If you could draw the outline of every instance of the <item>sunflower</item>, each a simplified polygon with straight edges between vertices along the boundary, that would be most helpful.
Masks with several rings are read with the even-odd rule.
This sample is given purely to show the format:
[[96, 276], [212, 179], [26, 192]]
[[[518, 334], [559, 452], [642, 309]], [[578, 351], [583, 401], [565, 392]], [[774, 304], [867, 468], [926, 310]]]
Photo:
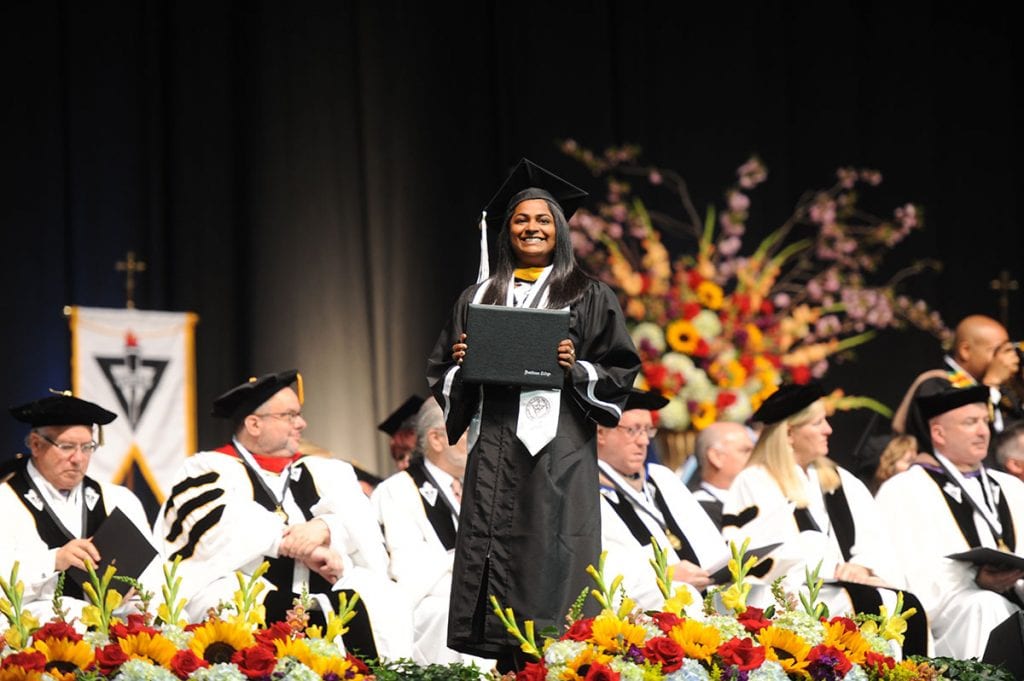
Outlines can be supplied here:
[[230, 662], [232, 656], [236, 651], [249, 647], [254, 644], [254, 637], [248, 629], [227, 621], [214, 620], [207, 622], [193, 631], [193, 636], [189, 643], [189, 647], [197, 656], [213, 664]]
[[627, 652], [631, 644], [642, 648], [645, 639], [646, 633], [643, 627], [619, 618], [608, 612], [604, 612], [595, 619], [592, 626], [592, 640], [603, 649], [609, 652]]
[[685, 657], [694, 659], [704, 662], [709, 662], [713, 654], [717, 651], [721, 638], [719, 631], [713, 627], [707, 626], [700, 622], [690, 619], [686, 619], [672, 628], [668, 636], [683, 648]]
[[766, 659], [778, 662], [787, 674], [805, 675], [805, 669], [808, 665], [807, 657], [810, 651], [811, 647], [794, 632], [774, 626], [770, 626], [762, 630], [757, 636], [758, 641], [765, 650]]
[[42, 677], [42, 673], [38, 671], [29, 670], [17, 665], [12, 665], [0, 670], [0, 681], [41, 681]]
[[37, 640], [33, 643], [33, 647], [46, 656], [46, 671], [56, 678], [63, 678], [65, 674], [72, 679], [75, 671], [88, 669], [94, 663], [94, 652], [92, 646], [83, 641], [72, 641], [66, 638], [49, 638]]
[[862, 665], [868, 652], [872, 650], [870, 643], [861, 635], [860, 631], [847, 631], [842, 622], [822, 623], [825, 636], [821, 645], [834, 647], [842, 651], [852, 663]]
[[328, 674], [332, 674], [339, 679], [346, 679], [359, 680], [367, 678], [361, 672], [355, 663], [343, 657], [337, 656], [317, 656], [312, 659], [311, 663], [304, 663], [312, 669], [322, 678], [327, 678]]
[[688, 355], [693, 353], [697, 348], [701, 339], [699, 333], [693, 323], [684, 319], [679, 319], [669, 324], [666, 330], [666, 339], [670, 347], [677, 352]]
[[691, 422], [694, 428], [699, 431], [704, 429], [716, 422], [718, 414], [715, 404], [711, 402], [701, 402], [691, 409]]
[[581, 674], [579, 670], [596, 664], [608, 664], [614, 659], [613, 655], [607, 654], [592, 646], [588, 646], [574, 658], [566, 663], [566, 669], [562, 670], [559, 678], [569, 681], [574, 681], [582, 678], [585, 674]]
[[713, 310], [717, 310], [721, 308], [723, 303], [724, 297], [722, 289], [715, 282], [705, 280], [697, 286], [696, 294], [698, 299], [704, 307]]
[[278, 639], [274, 641], [277, 656], [280, 660], [286, 657], [291, 657], [313, 669], [317, 657], [313, 652], [306, 641], [302, 639]]
[[159, 634], [151, 634], [147, 632], [141, 632], [128, 635], [118, 640], [118, 644], [130, 659], [141, 659], [168, 669], [172, 659], [177, 651], [177, 647], [167, 638]]

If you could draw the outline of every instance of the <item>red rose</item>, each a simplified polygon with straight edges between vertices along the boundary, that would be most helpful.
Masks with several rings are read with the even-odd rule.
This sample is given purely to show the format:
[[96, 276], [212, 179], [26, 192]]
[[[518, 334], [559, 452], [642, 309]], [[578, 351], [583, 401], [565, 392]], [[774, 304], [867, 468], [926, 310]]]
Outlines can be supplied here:
[[620, 674], [603, 664], [595, 663], [590, 666], [584, 678], [585, 681], [620, 681]]
[[57, 639], [66, 639], [73, 642], [81, 641], [82, 637], [73, 627], [66, 622], [62, 621], [49, 621], [33, 633], [34, 640]]
[[184, 649], [176, 652], [170, 662], [170, 670], [180, 679], [187, 679], [187, 677], [198, 669], [210, 666], [208, 662], [197, 656], [189, 649]]
[[544, 681], [547, 675], [547, 671], [543, 661], [527, 663], [524, 668], [516, 672], [515, 681]]
[[705, 280], [696, 270], [689, 270], [686, 274], [687, 284], [690, 289], [696, 290], [699, 285]]
[[889, 670], [895, 667], [895, 660], [891, 657], [872, 651], [867, 651], [865, 657], [864, 666], [872, 670], [879, 676], [883, 675]]
[[672, 613], [664, 612], [651, 613], [651, 617], [662, 632], [668, 633], [677, 625], [683, 621], [680, 617]]
[[762, 315], [769, 316], [774, 314], [774, 307], [769, 300], [764, 300], [761, 304], [760, 311]]
[[682, 312], [682, 317], [686, 320], [691, 320], [703, 309], [699, 303], [691, 302], [683, 303]]
[[737, 397], [734, 393], [726, 391], [721, 391], [716, 398], [716, 405], [717, 409], [722, 410], [726, 409], [737, 401]]
[[577, 620], [561, 638], [561, 640], [570, 640], [582, 642], [588, 641], [592, 635], [593, 618], [586, 618], [588, 619]]
[[805, 365], [799, 365], [792, 368], [791, 372], [793, 383], [800, 385], [807, 384], [811, 378], [811, 373], [809, 367]]
[[710, 351], [710, 347], [708, 343], [702, 338], [700, 338], [697, 343], [697, 345], [693, 352], [694, 355], [698, 357], [706, 357]]
[[24, 652], [14, 653], [1, 660], [0, 665], [0, 669], [6, 669], [14, 667], [20, 667], [26, 671], [44, 672], [47, 661], [46, 655], [36, 650], [32, 650], [29, 652]]
[[747, 609], [741, 614], [737, 616], [737, 620], [747, 631], [755, 634], [771, 625], [771, 621], [764, 618], [764, 611], [759, 608], [747, 605]]
[[750, 639], [733, 638], [719, 646], [717, 653], [725, 666], [734, 665], [741, 671], [747, 671], [758, 667], [765, 661], [765, 652], [762, 647], [754, 645]]
[[145, 619], [142, 615], [134, 614], [128, 616], [128, 624], [118, 622], [110, 626], [109, 631], [112, 638], [117, 639], [124, 638], [129, 635], [136, 635], [142, 633], [146, 633], [152, 636], [158, 635], [160, 633], [157, 629], [147, 626]]
[[230, 661], [237, 666], [241, 672], [251, 679], [256, 679], [269, 676], [273, 671], [277, 663], [276, 655], [264, 646], [256, 645], [236, 651]]
[[680, 669], [684, 656], [684, 652], [680, 645], [670, 638], [664, 637], [654, 637], [647, 641], [643, 651], [644, 656], [650, 663], [660, 663], [663, 672], [670, 673]]
[[112, 643], [97, 649], [95, 657], [96, 663], [104, 675], [111, 675], [119, 666], [128, 661], [129, 658], [117, 643]]
[[290, 625], [286, 622], [282, 621], [278, 621], [273, 623], [270, 627], [257, 631], [254, 636], [256, 640], [257, 644], [268, 648], [272, 651], [276, 651], [275, 641], [279, 640], [286, 641], [291, 637], [293, 632]]
[[838, 622], [843, 624], [845, 632], [850, 633], [857, 631], [857, 625], [852, 619], [839, 616], [834, 616], [829, 621], [830, 624], [834, 624]]

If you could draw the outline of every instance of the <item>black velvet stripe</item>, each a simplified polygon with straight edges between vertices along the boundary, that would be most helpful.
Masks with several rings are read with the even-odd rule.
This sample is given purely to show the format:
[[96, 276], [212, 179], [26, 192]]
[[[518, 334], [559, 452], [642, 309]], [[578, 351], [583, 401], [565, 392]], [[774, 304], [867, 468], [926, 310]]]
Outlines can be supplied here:
[[183, 560], [190, 558], [193, 554], [198, 543], [204, 534], [219, 522], [224, 512], [225, 507], [223, 504], [213, 509], [209, 514], [193, 525], [189, 533], [189, 538], [187, 544], [170, 556], [168, 560], [172, 561], [179, 556]]
[[183, 492], [190, 489], [210, 484], [218, 480], [220, 474], [214, 470], [200, 476], [189, 477], [176, 484], [172, 489], [165, 508], [169, 510], [174, 507], [176, 498]]
[[959, 503], [944, 491], [943, 487], [949, 481], [944, 472], [923, 468], [938, 487], [967, 544], [972, 548], [982, 546], [974, 519], [975, 510], [969, 501], [961, 493], [961, 499]]
[[[443, 491], [438, 490], [438, 497], [433, 505], [429, 504], [421, 493], [420, 500], [425, 514], [439, 540], [447, 551], [454, 548], [456, 539], [456, 530], [452, 517], [452, 512], [442, 500]], [[416, 485], [418, 490], [428, 483], [436, 487], [428, 478], [425, 466], [421, 460], [414, 460], [406, 470]]]
[[669, 529], [681, 542], [681, 547], [675, 551], [680, 558], [688, 561], [698, 566], [700, 563], [696, 554], [679, 523], [670, 510], [664, 496], [660, 491], [653, 479], [648, 478], [648, 482], [655, 490], [654, 498], [655, 504], [661, 512]]
[[620, 494], [616, 493], [616, 500], [614, 501], [607, 496], [602, 495], [624, 523], [641, 546], [649, 546], [651, 542], [651, 530], [642, 522], [632, 504]]
[[842, 485], [832, 492], [824, 495], [825, 506], [834, 532], [845, 561], [849, 562], [852, 556], [852, 549], [855, 543], [855, 526], [853, 516], [844, 490]]
[[193, 498], [181, 505], [176, 518], [170, 529], [166, 538], [167, 541], [175, 541], [181, 533], [185, 519], [195, 510], [224, 495], [223, 489], [216, 488], [207, 491]]
[[821, 531], [821, 529], [815, 521], [807, 508], [795, 508], [793, 511], [793, 515], [798, 527], [799, 531]]

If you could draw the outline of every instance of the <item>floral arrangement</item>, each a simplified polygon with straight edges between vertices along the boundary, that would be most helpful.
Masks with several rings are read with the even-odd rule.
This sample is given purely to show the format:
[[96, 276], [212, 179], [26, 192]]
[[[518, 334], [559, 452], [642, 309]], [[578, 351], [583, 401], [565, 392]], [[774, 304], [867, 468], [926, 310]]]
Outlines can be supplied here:
[[606, 584], [603, 573], [603, 554], [598, 567], [588, 570], [597, 586], [591, 593], [602, 609], [596, 617], [581, 617], [583, 593], [568, 615], [565, 632], [549, 632], [541, 646], [537, 644], [531, 621], [521, 630], [513, 613], [492, 599], [492, 606], [523, 651], [537, 660], [508, 678], [517, 681], [775, 681], [794, 679], [821, 681], [916, 681], [963, 678], [1011, 679], [1007, 671], [974, 661], [899, 659], [907, 620], [915, 611], [902, 611], [902, 598], [891, 614], [882, 606], [880, 614], [832, 618], [816, 597], [822, 583], [815, 572], [807, 575], [807, 594], [801, 592], [799, 602], [774, 583], [775, 604], [764, 610], [745, 604], [750, 587], [744, 577], [758, 559], [751, 557], [743, 564], [744, 547], [732, 546], [733, 558], [728, 565], [734, 581], [725, 588], [710, 591], [698, 616], [689, 614], [690, 597], [684, 587], [672, 591], [664, 552], [654, 545], [656, 560], [652, 561], [666, 603], [660, 612], [642, 612], [621, 589], [621, 576]]
[[[639, 164], [637, 147], [610, 148], [600, 156], [570, 140], [562, 144], [563, 150], [607, 182], [607, 194], [595, 210], [579, 210], [570, 223], [575, 251], [586, 269], [616, 290], [643, 363], [639, 387], [659, 390], [672, 401], [660, 412], [661, 426], [671, 430], [701, 430], [717, 420], [745, 421], [781, 381], [803, 383], [825, 374], [831, 362], [843, 359], [882, 329], [917, 327], [946, 340], [950, 334], [938, 314], [922, 302], [896, 292], [901, 280], [936, 264], [916, 262], [882, 283], [874, 283], [884, 254], [924, 224], [922, 208], [909, 203], [895, 209], [891, 217], [883, 220], [859, 208], [860, 188], [880, 185], [882, 174], [870, 169], [839, 168], [833, 186], [804, 194], [789, 217], [746, 255], [743, 240], [751, 209], [751, 196], [768, 177], [768, 170], [756, 156], [741, 164], [721, 206], [709, 207], [702, 218], [694, 206], [684, 179], [670, 170]], [[681, 207], [682, 217], [651, 211], [637, 193], [642, 184], [650, 193], [665, 192]], [[891, 417], [888, 407], [867, 397], [846, 396], [837, 390], [829, 399], [832, 409], [870, 408]], [[696, 250], [673, 260], [665, 243], [666, 235], [694, 242]]]
[[239, 588], [233, 601], [200, 623], [186, 624], [181, 618], [185, 602], [177, 597], [181, 581], [175, 563], [165, 566], [163, 597], [155, 618], [146, 611], [153, 594], [142, 594], [143, 612], [120, 618], [113, 615], [122, 603], [122, 595], [111, 585], [116, 573], [111, 567], [100, 577], [91, 569], [83, 590], [90, 604], [83, 609], [79, 624], [86, 628], [84, 635], [61, 606], [60, 587], [54, 603], [55, 618], [41, 626], [23, 606], [24, 585], [17, 579], [17, 562], [9, 579], [0, 578], [0, 610], [9, 625], [0, 642], [0, 681], [104, 681], [176, 681], [183, 678], [198, 681], [237, 681], [291, 679], [297, 681], [374, 679], [368, 666], [338, 645], [358, 599], [342, 603], [341, 613], [329, 616], [326, 627], [310, 626], [308, 611], [303, 599], [298, 599], [287, 620], [266, 627], [264, 607], [258, 603], [266, 562], [250, 579], [238, 574]]

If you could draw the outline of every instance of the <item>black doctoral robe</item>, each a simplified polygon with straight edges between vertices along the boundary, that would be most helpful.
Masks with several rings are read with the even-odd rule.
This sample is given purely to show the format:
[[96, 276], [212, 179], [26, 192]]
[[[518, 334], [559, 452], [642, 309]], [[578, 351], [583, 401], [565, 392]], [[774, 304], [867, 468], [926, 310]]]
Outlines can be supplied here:
[[520, 623], [531, 618], [539, 631], [548, 626], [561, 627], [568, 608], [584, 589], [592, 586], [585, 567], [598, 562], [601, 538], [595, 435], [595, 423], [616, 426], [640, 363], [615, 295], [606, 285], [593, 280], [570, 312], [569, 335], [575, 345], [577, 359], [561, 390], [557, 435], [533, 457], [516, 437], [520, 390], [514, 387], [463, 384], [451, 348], [466, 327], [467, 309], [479, 286], [472, 286], [462, 294], [428, 361], [428, 381], [446, 414], [449, 439], [456, 442], [482, 405], [480, 433], [468, 456], [454, 562], [448, 643], [453, 650], [488, 657], [508, 654], [519, 647], [490, 608], [489, 597], [494, 594], [503, 607], [511, 607]]

